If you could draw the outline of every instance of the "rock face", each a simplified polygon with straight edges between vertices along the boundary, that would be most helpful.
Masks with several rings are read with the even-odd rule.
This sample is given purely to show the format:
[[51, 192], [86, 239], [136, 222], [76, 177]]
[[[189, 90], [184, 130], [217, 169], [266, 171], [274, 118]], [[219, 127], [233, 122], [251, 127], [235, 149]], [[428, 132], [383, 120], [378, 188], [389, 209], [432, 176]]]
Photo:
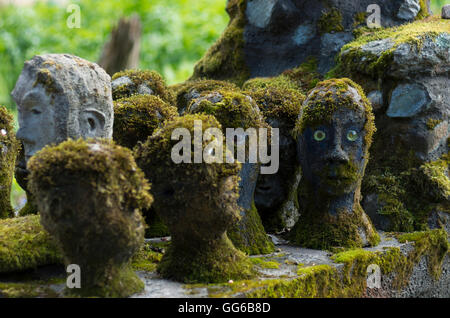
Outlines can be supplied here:
[[81, 271], [81, 287], [69, 291], [83, 296], [122, 297], [128, 296], [143, 289], [143, 284], [129, 267], [129, 260], [139, 249], [144, 240], [144, 223], [140, 210], [149, 207], [153, 199], [148, 191], [149, 186], [142, 172], [135, 164], [131, 151], [115, 145], [108, 141], [85, 141], [81, 139], [77, 141], [70, 140], [53, 147], [47, 147], [31, 159], [28, 166], [31, 172], [29, 186], [32, 193], [39, 198], [37, 202], [40, 212], [42, 225], [54, 238], [62, 250], [66, 265], [77, 264]]
[[14, 121], [12, 116], [5, 107], [0, 105], [0, 218], [14, 217], [14, 212], [11, 203], [11, 188], [16, 158], [18, 154], [19, 144], [15, 137], [13, 125]]
[[[372, 150], [372, 158], [369, 163], [363, 185], [364, 206], [379, 229], [387, 230], [408, 231], [423, 229], [430, 224], [434, 224], [438, 211], [449, 211], [449, 193], [439, 191], [443, 187], [450, 189], [450, 180], [448, 176], [448, 151], [450, 100], [449, 90], [450, 84], [450, 25], [448, 21], [434, 16], [426, 21], [418, 21], [392, 30], [388, 29], [375, 38], [370, 33], [345, 46], [339, 56], [334, 75], [350, 77], [359, 83], [369, 92], [378, 92], [375, 109], [377, 132]], [[430, 191], [424, 189], [420, 184], [429, 184]], [[375, 101], [376, 94], [371, 99]], [[448, 228], [448, 224], [441, 225]]]
[[275, 76], [286, 70], [294, 68], [302, 64], [311, 56], [317, 57], [319, 61], [319, 70], [323, 75], [334, 66], [334, 57], [343, 45], [351, 41], [354, 37], [352, 31], [362, 26], [366, 26], [366, 18], [374, 13], [368, 5], [377, 5], [381, 8], [380, 13], [381, 27], [388, 27], [395, 26], [425, 17], [429, 12], [429, 1], [407, 0], [369, 0], [347, 1], [332, 0], [328, 1], [302, 0], [230, 0], [227, 4], [227, 8], [231, 21], [221, 38], [210, 49], [204, 57], [196, 66], [193, 78], [228, 79], [241, 85], [247, 78]]
[[[187, 158], [192, 162], [173, 162], [172, 150], [179, 141], [171, 138], [176, 129], [190, 135], [183, 135], [183, 141], [187, 148], [183, 150], [183, 154], [192, 149], [206, 150], [209, 141], [196, 138], [195, 126], [203, 133], [209, 128], [220, 129], [220, 123], [212, 116], [200, 114], [193, 115], [189, 114], [170, 121], [143, 144], [136, 146], [135, 153], [138, 164], [142, 167], [153, 186], [155, 197], [155, 210], [170, 230], [172, 241], [157, 270], [165, 277], [185, 282], [205, 283], [214, 282], [226, 282], [231, 279], [245, 279], [252, 276], [251, 265], [243, 253], [237, 250], [227, 237], [226, 231], [236, 224], [240, 218], [237, 201], [239, 196], [238, 175], [241, 167], [240, 163], [203, 162], [194, 164], [194, 153], [188, 153]], [[227, 155], [226, 145], [222, 140], [215, 150], [215, 155]]]

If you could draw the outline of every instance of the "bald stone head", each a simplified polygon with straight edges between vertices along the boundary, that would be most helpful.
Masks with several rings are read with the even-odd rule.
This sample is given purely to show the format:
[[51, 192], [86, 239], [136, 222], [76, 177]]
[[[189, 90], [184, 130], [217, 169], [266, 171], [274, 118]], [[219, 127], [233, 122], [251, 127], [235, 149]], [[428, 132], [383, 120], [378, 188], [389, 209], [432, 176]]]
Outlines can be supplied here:
[[26, 62], [12, 94], [18, 108], [19, 129], [16, 136], [23, 142], [26, 161], [38, 151], [48, 144], [57, 144], [69, 138], [75, 139], [82, 138], [112, 138], [113, 107], [110, 76], [98, 65], [75, 56], [64, 54], [49, 54], [34, 57]]

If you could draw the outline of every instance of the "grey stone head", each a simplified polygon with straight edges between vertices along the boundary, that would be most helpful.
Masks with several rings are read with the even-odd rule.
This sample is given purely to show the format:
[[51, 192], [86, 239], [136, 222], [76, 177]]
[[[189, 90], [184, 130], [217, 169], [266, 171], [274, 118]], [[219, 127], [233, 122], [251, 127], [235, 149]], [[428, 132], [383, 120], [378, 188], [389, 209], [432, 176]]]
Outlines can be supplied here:
[[72, 55], [62, 54], [49, 54], [34, 57], [25, 63], [24, 67], [13, 91], [12, 96], [18, 106], [19, 128], [16, 136], [23, 142], [26, 161], [38, 151], [48, 144], [57, 144], [70, 138], [74, 139], [83, 138], [112, 138], [113, 107], [110, 76], [98, 65]]

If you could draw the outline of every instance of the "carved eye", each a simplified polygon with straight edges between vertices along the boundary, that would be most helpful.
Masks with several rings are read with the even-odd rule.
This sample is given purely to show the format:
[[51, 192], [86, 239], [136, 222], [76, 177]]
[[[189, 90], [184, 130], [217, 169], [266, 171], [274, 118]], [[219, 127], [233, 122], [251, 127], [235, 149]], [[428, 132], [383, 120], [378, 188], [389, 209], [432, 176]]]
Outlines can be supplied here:
[[41, 114], [41, 111], [37, 110], [39, 109], [33, 108], [31, 111], [32, 113], [36, 115]]
[[318, 131], [315, 131], [314, 135], [314, 139], [319, 142], [324, 140], [326, 138], [326, 134], [325, 132], [321, 130], [316, 130]]
[[354, 130], [349, 130], [347, 133], [347, 139], [352, 142], [356, 141], [358, 138], [358, 133]]

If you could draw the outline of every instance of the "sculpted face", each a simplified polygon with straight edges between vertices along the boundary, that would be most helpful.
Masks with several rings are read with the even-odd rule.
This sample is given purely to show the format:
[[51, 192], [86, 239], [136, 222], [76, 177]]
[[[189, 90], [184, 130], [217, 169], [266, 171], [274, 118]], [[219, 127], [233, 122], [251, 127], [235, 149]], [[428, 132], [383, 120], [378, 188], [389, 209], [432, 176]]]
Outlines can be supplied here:
[[364, 141], [365, 133], [364, 129], [365, 121], [365, 116], [363, 108], [356, 110], [344, 108], [340, 108], [333, 113], [331, 123], [323, 124], [313, 128], [307, 127], [299, 139], [299, 148], [303, 175], [315, 189], [330, 195], [340, 195], [353, 192], [358, 186], [364, 171], [365, 163], [365, 151], [366, 146]]
[[72, 55], [60, 54], [48, 54], [50, 55], [36, 56], [26, 63], [12, 93], [18, 108], [19, 126], [17, 137], [22, 141], [24, 148], [24, 161], [27, 162], [34, 154], [45, 146], [51, 144], [57, 144], [70, 138], [74, 139], [83, 138], [112, 138], [113, 110], [110, 76], [97, 65]]
[[41, 83], [33, 88], [33, 80], [26, 76], [22, 76], [18, 81], [22, 81], [27, 93], [22, 96], [17, 102], [18, 112], [18, 119], [20, 128], [16, 136], [23, 142], [26, 162], [38, 151], [48, 144], [56, 142], [57, 138], [54, 104], [52, 106], [52, 97], [46, 93], [45, 88]]

